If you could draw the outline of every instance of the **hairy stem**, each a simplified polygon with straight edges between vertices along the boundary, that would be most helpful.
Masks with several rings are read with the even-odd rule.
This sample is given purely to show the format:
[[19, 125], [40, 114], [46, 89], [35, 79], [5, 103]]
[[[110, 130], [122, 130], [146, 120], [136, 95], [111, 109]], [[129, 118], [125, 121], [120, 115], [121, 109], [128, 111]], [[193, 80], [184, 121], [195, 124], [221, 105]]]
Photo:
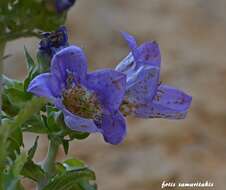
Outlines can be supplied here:
[[5, 37], [0, 37], [0, 41], [4, 39], [6, 39], [8, 41], [12, 41], [19, 38], [24, 37], [31, 37], [36, 36], [34, 37], [40, 38], [40, 34], [39, 34], [36, 32], [29, 31], [27, 32], [16, 32], [7, 34], [7, 33], [0, 35]]
[[[2, 95], [1, 97], [2, 91], [2, 87], [3, 89], [2, 85], [2, 81], [3, 67], [3, 59], [4, 53], [6, 42], [4, 41], [0, 41], [0, 112], [2, 109]], [[0, 119], [0, 126], [1, 124], [1, 117]]]
[[[12, 122], [8, 120], [4, 122], [0, 125], [0, 171], [3, 171], [5, 167], [5, 162], [7, 155], [6, 148], [4, 147], [7, 147], [7, 139], [12, 132], [18, 127], [19, 127], [23, 124], [34, 114], [40, 111], [41, 108], [45, 105], [46, 101], [42, 98], [35, 98], [37, 97], [34, 98], [26, 104], [26, 105], [19, 113]], [[3, 190], [3, 174], [4, 173], [0, 172], [0, 190]]]
[[47, 175], [47, 178], [43, 178], [38, 184], [38, 190], [42, 190], [45, 185], [47, 184], [48, 180], [48, 178], [50, 178], [54, 175], [55, 171], [55, 161], [59, 148], [59, 142], [53, 139], [49, 139], [49, 145], [47, 154], [43, 164], [43, 168]]
[[58, 153], [59, 147], [59, 143], [53, 139], [51, 139], [49, 143], [49, 146], [46, 158], [43, 165], [43, 168], [49, 176], [52, 176], [55, 170], [54, 169], [54, 165], [57, 153]]
[[[6, 154], [6, 149], [3, 147], [6, 146], [6, 140], [8, 136], [8, 128], [2, 126], [2, 122], [1, 113], [0, 116], [0, 171], [3, 171], [5, 168], [5, 161], [7, 153]], [[2, 80], [3, 70], [3, 60], [4, 52], [6, 43], [3, 39], [1, 42], [0, 40], [0, 114], [2, 110], [2, 94], [3, 84]], [[0, 172], [0, 190], [3, 190], [3, 172]]]

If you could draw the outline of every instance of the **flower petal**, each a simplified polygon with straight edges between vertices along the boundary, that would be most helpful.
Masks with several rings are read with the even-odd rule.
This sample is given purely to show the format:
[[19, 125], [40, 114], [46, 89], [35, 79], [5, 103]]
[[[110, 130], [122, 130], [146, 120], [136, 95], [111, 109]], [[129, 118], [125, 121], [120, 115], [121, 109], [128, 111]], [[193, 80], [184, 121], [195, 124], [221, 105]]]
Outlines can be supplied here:
[[[137, 47], [136, 41], [134, 37], [131, 35], [125, 32], [122, 32], [123, 36], [126, 41], [132, 52], [133, 58], [134, 56], [134, 60], [131, 60], [130, 59], [130, 63], [134, 61], [137, 63], [137, 66], [142, 65], [148, 65], [160, 67], [161, 61], [161, 54], [159, 46], [157, 42], [153, 41], [143, 43], [141, 46]], [[125, 63], [125, 60], [124, 61]]]
[[137, 64], [140, 65], [149, 65], [153, 66], [160, 67], [161, 61], [161, 54], [159, 46], [156, 41], [151, 41], [153, 42], [146, 42], [144, 43], [137, 49], [138, 53], [138, 58], [136, 60]]
[[127, 130], [126, 127], [126, 123], [124, 118], [121, 114], [121, 113], [117, 111], [112, 114], [104, 114], [102, 122], [101, 129], [103, 129], [103, 131], [102, 133], [104, 137], [105, 141], [111, 144], [117, 144], [121, 143], [126, 135]]
[[62, 84], [65, 88], [68, 84], [67, 83], [69, 79], [73, 81], [72, 82], [76, 84], [78, 83], [82, 83], [85, 79], [87, 71], [87, 61], [84, 53], [82, 49], [76, 46], [70, 46], [61, 50], [55, 54], [52, 60], [51, 67], [51, 73], [56, 76], [56, 78], [60, 79]]
[[152, 99], [156, 93], [157, 88], [159, 81], [159, 70], [157, 67], [145, 66], [141, 66], [140, 68], [133, 73], [128, 75], [127, 76], [127, 82], [125, 99], [129, 102], [136, 105], [138, 104], [142, 104]]
[[185, 118], [187, 112], [190, 106], [192, 99], [192, 97], [177, 89], [166, 85], [160, 85], [158, 89], [158, 91], [152, 102], [148, 103], [137, 108], [136, 112], [135, 110], [135, 115], [139, 117], [150, 118], [160, 118], [177, 119], [181, 119]]
[[137, 49], [136, 51], [137, 45], [135, 38], [133, 36], [126, 32], [123, 32], [121, 33], [124, 39], [127, 43], [132, 52], [133, 56], [136, 57]]
[[85, 132], [93, 133], [96, 132], [100, 132], [100, 131], [94, 123], [93, 120], [89, 119], [87, 119], [71, 114], [65, 114], [64, 112], [64, 120], [66, 125], [71, 129], [76, 131]]
[[119, 72], [121, 72], [127, 75], [130, 75], [128, 74], [135, 72], [133, 71], [137, 69], [136, 61], [135, 63], [134, 58], [132, 54], [133, 53], [129, 53], [127, 57], [126, 57], [116, 66], [115, 70]]
[[102, 69], [104, 70], [99, 70], [88, 74], [87, 77], [87, 84], [88, 88], [94, 91], [103, 107], [107, 109], [114, 110], [118, 109], [123, 99], [125, 91], [126, 83], [126, 76], [123, 74], [119, 72], [109, 69]]
[[59, 84], [57, 80], [52, 74], [48, 73], [43, 73], [34, 78], [30, 83], [28, 87], [27, 91], [32, 93], [38, 96], [44, 97], [52, 101], [56, 98], [60, 96], [61, 94], [61, 90]]

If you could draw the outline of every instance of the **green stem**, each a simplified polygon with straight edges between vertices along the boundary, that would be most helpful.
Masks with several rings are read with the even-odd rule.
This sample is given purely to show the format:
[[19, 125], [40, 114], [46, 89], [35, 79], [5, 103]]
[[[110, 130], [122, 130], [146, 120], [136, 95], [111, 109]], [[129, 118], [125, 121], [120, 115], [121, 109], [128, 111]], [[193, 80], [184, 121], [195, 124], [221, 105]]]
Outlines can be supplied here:
[[36, 36], [34, 37], [40, 38], [40, 34], [36, 33], [38, 32], [33, 32], [30, 31], [26, 32], [19, 32], [15, 33], [17, 32], [6, 34], [7, 33], [0, 35], [5, 37], [0, 37], [0, 41], [4, 39], [6, 39], [8, 41], [12, 41], [22, 37], [31, 37]]
[[4, 41], [0, 41], [0, 58], [1, 64], [0, 71], [2, 75], [3, 71], [3, 65], [2, 67], [3, 62], [4, 50], [5, 50], [6, 42]]
[[[40, 111], [42, 107], [46, 104], [46, 100], [42, 98], [37, 98], [35, 97], [25, 105], [25, 106], [14, 119], [13, 121], [7, 121], [4, 123], [2, 123], [2, 119], [0, 114], [0, 169], [2, 171], [3, 171], [5, 167], [4, 165], [7, 154], [7, 153], [3, 147], [4, 146], [8, 147], [6, 141], [10, 133], [14, 131], [17, 127], [19, 127], [25, 123], [32, 115]], [[4, 49], [5, 51], [6, 41], [4, 36], [4, 39], [0, 37], [0, 86], [0, 112], [1, 114], [2, 108], [2, 96], [3, 84], [2, 79], [3, 73]], [[1, 171], [0, 173], [0, 190], [3, 190], [3, 178], [2, 173]]]
[[[3, 67], [3, 59], [4, 53], [6, 42], [4, 41], [0, 41], [0, 112], [2, 109], [2, 95], [1, 97], [2, 91], [2, 84], [3, 86], [2, 81]], [[0, 126], [1, 124], [1, 117], [0, 119]]]
[[49, 178], [50, 178], [54, 175], [55, 171], [55, 160], [59, 149], [59, 145], [58, 141], [57, 141], [53, 139], [49, 139], [49, 145], [47, 155], [45, 159], [43, 164], [43, 168], [47, 175], [47, 177], [42, 179], [38, 184], [38, 190], [42, 190], [43, 188], [47, 183]]
[[[7, 140], [9, 132], [9, 129], [7, 128], [3, 128], [5, 127], [0, 126], [0, 171], [4, 171], [5, 167], [6, 160], [7, 154], [7, 150], [6, 148], [8, 144], [7, 145]], [[3, 172], [0, 172], [0, 190], [3, 190], [4, 189], [4, 185]]]
[[[5, 167], [5, 163], [6, 151], [3, 147], [6, 142], [6, 140], [8, 136], [7, 134], [8, 134], [7, 128], [1, 127], [2, 122], [1, 115], [0, 118], [0, 150], [0, 170], [3, 171]], [[0, 40], [0, 113], [2, 109], [2, 83], [3, 65], [3, 61], [4, 51], [6, 43], [3, 41], [1, 42]], [[0, 190], [3, 190], [3, 180], [2, 171], [0, 174]]]
[[[4, 166], [7, 154], [5, 151], [5, 148], [1, 148], [1, 146], [7, 146], [6, 140], [9, 136], [17, 127], [21, 127], [32, 115], [40, 111], [42, 107], [46, 104], [46, 100], [42, 98], [40, 98], [34, 97], [31, 101], [27, 102], [27, 103], [25, 106], [18, 114], [14, 119], [13, 121], [7, 120], [1, 124], [0, 129], [0, 169], [1, 171], [6, 167]], [[4, 189], [3, 188], [3, 183], [2, 174], [0, 171], [0, 190]]]
[[46, 172], [48, 176], [52, 176], [54, 173], [55, 169], [54, 165], [55, 161], [59, 148], [59, 143], [53, 139], [51, 139], [49, 143], [49, 146], [46, 158], [44, 162], [43, 167], [44, 171]]

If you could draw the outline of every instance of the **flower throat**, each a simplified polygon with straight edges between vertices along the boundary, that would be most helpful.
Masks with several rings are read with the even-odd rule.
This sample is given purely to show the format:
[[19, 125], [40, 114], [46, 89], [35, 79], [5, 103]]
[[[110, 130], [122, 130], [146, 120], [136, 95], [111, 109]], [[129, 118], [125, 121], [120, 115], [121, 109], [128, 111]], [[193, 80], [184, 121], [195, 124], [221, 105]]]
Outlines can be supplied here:
[[69, 111], [78, 116], [90, 119], [95, 119], [100, 113], [101, 112], [101, 108], [98, 100], [95, 94], [90, 92], [86, 89], [79, 85], [78, 86], [70, 88], [71, 89], [66, 89], [63, 94], [63, 103]]

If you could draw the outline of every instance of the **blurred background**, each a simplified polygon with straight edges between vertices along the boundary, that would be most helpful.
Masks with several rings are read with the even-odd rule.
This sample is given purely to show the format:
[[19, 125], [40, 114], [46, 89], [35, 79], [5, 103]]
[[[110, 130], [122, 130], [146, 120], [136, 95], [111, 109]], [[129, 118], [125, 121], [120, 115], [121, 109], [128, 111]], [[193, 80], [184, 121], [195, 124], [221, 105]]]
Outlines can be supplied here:
[[[161, 189], [162, 181], [175, 182], [195, 182], [206, 181], [213, 182], [216, 190], [225, 190], [226, 184], [226, 50], [226, 0], [173, 0], [169, 1], [163, 0], [78, 0], [74, 7], [70, 10], [66, 25], [68, 27], [71, 44], [76, 44], [83, 47], [89, 61], [89, 70], [105, 67], [114, 68], [129, 52], [128, 48], [120, 36], [119, 31], [127, 31], [136, 36], [139, 43], [149, 40], [155, 40], [160, 44], [163, 60], [161, 74], [161, 80], [165, 83], [178, 87], [193, 96], [192, 106], [186, 119], [178, 121], [174, 120], [152, 119], [147, 120], [128, 118], [128, 134], [124, 143], [116, 146], [106, 144], [100, 135], [91, 135], [84, 141], [73, 141], [69, 154], [85, 161], [96, 173], [99, 190], [156, 190]], [[7, 45], [6, 54], [14, 54], [5, 61], [5, 75], [22, 80], [26, 74], [23, 51], [24, 44], [34, 56], [37, 46], [38, 40], [34, 38], [28, 38], [11, 42]], [[36, 156], [36, 160], [40, 161], [44, 158], [47, 148], [47, 139], [43, 136], [39, 143], [40, 149]], [[26, 133], [25, 144], [28, 148], [33, 144], [34, 136]], [[28, 188], [32, 190], [34, 185], [30, 182], [25, 181]], [[58, 156], [59, 160], [64, 159], [64, 154], [62, 149]]]

